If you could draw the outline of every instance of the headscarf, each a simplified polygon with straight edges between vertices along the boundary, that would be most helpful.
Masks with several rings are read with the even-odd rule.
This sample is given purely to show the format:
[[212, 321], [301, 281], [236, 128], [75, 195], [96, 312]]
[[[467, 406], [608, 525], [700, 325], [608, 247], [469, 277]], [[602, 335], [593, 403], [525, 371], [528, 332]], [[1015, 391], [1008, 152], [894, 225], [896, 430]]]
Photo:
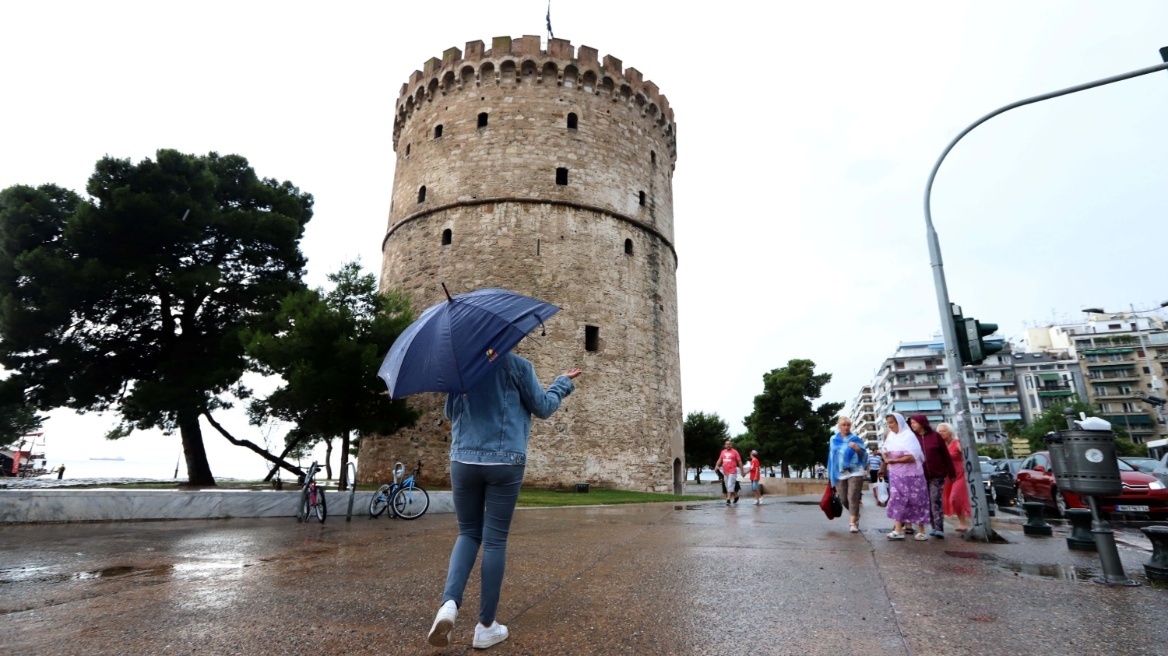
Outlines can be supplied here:
[[931, 479], [948, 478], [956, 479], [956, 471], [950, 453], [943, 437], [935, 430], [931, 426], [927, 417], [922, 414], [917, 414], [910, 417], [910, 421], [915, 421], [923, 428], [923, 432], [919, 437], [925, 457], [924, 470], [926, 477]]
[[885, 439], [884, 450], [890, 452], [896, 451], [912, 453], [914, 459], [914, 464], [917, 470], [923, 474], [923, 465], [924, 457], [920, 442], [909, 427], [908, 423], [900, 413], [890, 413], [890, 416], [894, 417], [897, 423], [898, 430], [895, 434], [891, 434]]

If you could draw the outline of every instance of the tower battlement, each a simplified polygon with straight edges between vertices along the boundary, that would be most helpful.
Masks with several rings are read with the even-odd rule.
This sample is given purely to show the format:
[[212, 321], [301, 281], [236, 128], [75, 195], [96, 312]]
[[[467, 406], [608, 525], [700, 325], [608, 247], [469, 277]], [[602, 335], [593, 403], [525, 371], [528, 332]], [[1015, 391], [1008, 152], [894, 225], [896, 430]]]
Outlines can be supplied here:
[[565, 39], [551, 39], [545, 51], [538, 36], [527, 35], [516, 39], [505, 37], [493, 37], [490, 49], [480, 40], [467, 42], [463, 51], [454, 46], [444, 51], [441, 58], [432, 57], [402, 85], [397, 103], [394, 127], [394, 147], [396, 152], [401, 131], [418, 107], [455, 91], [492, 86], [531, 84], [568, 88], [609, 98], [615, 103], [625, 102], [667, 137], [671, 158], [676, 158], [675, 120], [667, 99], [653, 81], [645, 80], [641, 72], [632, 67], [624, 68], [622, 60], [611, 55], [600, 57], [597, 49], [582, 45], [578, 49]]

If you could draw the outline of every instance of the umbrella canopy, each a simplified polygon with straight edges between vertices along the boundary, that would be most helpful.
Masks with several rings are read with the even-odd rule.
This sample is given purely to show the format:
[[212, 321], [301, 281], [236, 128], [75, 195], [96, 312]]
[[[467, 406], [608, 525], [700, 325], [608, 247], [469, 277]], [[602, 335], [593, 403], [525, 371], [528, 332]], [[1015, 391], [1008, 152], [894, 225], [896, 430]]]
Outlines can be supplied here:
[[507, 353], [529, 333], [559, 311], [559, 307], [505, 289], [483, 289], [453, 297], [429, 308], [397, 338], [383, 362], [378, 374], [386, 381], [392, 399], [423, 392], [466, 392], [497, 364], [498, 358]]

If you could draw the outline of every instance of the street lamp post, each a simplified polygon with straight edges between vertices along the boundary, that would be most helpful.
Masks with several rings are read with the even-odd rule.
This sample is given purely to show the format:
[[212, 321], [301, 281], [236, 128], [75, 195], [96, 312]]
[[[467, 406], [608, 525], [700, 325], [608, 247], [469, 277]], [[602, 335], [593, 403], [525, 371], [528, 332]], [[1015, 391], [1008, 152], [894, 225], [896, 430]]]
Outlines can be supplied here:
[[924, 195], [924, 207], [930, 263], [933, 274], [953, 397], [956, 427], [962, 446], [967, 488], [970, 495], [973, 527], [966, 534], [966, 539], [986, 542], [1000, 539], [988, 523], [988, 505], [981, 482], [976, 446], [969, 415], [969, 403], [963, 375], [963, 364], [959, 350], [953, 316], [954, 308], [949, 299], [938, 236], [931, 217], [931, 190], [938, 171], [946, 156], [964, 136], [993, 117], [1015, 108], [1168, 69], [1167, 62], [1161, 64], [1017, 101], [1002, 107], [982, 117], [964, 129], [946, 146], [929, 174]]

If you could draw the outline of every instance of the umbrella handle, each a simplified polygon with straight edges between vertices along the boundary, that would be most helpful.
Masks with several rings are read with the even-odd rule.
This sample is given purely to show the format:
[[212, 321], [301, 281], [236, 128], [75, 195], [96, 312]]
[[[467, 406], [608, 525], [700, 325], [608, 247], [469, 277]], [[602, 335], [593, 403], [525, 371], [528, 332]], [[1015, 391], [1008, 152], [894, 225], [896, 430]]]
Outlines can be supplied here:
[[444, 282], [443, 282], [441, 283], [440, 283], [448, 299], [448, 301], [452, 302], [452, 298]]

